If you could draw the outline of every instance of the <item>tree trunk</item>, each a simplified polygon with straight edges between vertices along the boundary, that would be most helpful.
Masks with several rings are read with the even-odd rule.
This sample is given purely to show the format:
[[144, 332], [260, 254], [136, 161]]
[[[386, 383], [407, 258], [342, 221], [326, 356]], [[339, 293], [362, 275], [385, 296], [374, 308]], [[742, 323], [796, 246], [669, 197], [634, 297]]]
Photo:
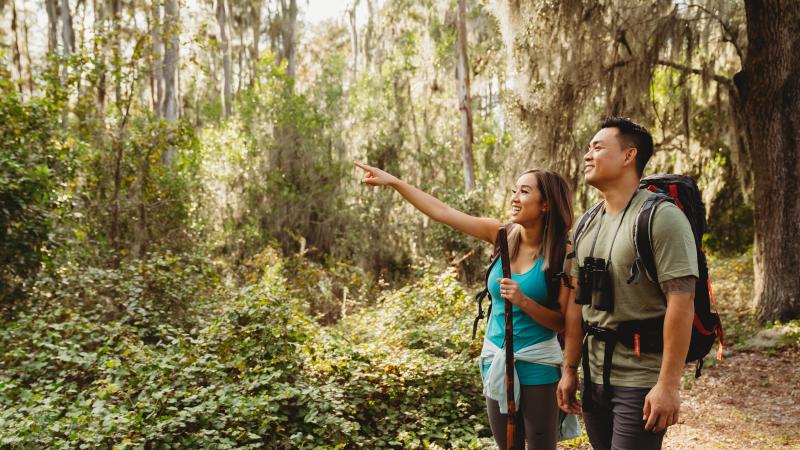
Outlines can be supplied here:
[[48, 18], [48, 52], [51, 53], [55, 52], [57, 48], [57, 34], [58, 36], [57, 25], [58, 15], [56, 7], [56, 0], [46, 0], [46, 10]]
[[176, 78], [179, 42], [178, 37], [179, 29], [178, 31], [177, 15], [178, 13], [177, 0], [167, 0], [165, 6], [163, 34], [164, 46], [164, 94], [162, 110], [163, 115], [168, 121], [173, 122], [177, 119]]
[[371, 62], [371, 47], [373, 39], [374, 29], [374, 7], [373, 0], [367, 0], [367, 4], [368, 14], [367, 21], [366, 30], [364, 38], [363, 48], [365, 59], [365, 66], [368, 70], [370, 66]]
[[260, 55], [259, 47], [261, 19], [261, 7], [262, 9], [261, 1], [255, 1], [252, 6], [254, 10], [252, 20], [252, 43], [251, 66], [251, 71], [250, 85], [252, 86], [255, 81], [257, 74], [257, 66]]
[[118, 110], [122, 108], [122, 104], [121, 69], [122, 65], [121, 54], [122, 27], [121, 26], [121, 0], [111, 0], [112, 6], [113, 35], [112, 44], [112, 62], [114, 82], [115, 102]]
[[[164, 80], [164, 92], [162, 113], [164, 118], [168, 121], [174, 123], [177, 119], [177, 98], [176, 85], [179, 42], [178, 5], [177, 0], [167, 0], [165, 4], [163, 34], [163, 39], [165, 47], [164, 54], [163, 74]], [[174, 160], [175, 150], [171, 145], [162, 155], [162, 163], [167, 166], [170, 166]]]
[[99, 117], [103, 117], [105, 107], [106, 93], [106, 75], [105, 52], [106, 48], [103, 42], [106, 40], [101, 38], [105, 33], [105, 4], [104, 0], [93, 0], [94, 20], [94, 31], [95, 35], [94, 44], [94, 58], [98, 63], [95, 70], [98, 71], [96, 85], [96, 111]]
[[800, 26], [800, 3], [790, 0], [745, 0], [747, 24], [748, 50], [742, 69], [734, 78], [738, 91], [751, 149], [757, 149], [761, 156], [752, 160], [754, 199], [754, 237], [755, 299], [759, 320], [787, 320], [800, 316], [800, 239], [800, 198], [797, 194], [800, 189]]
[[464, 181], [465, 191], [469, 192], [473, 190], [475, 186], [474, 173], [474, 164], [472, 147], [473, 141], [473, 131], [470, 90], [469, 68], [467, 50], [466, 9], [465, 0], [458, 0], [457, 26], [458, 32], [458, 40], [457, 44], [458, 60], [457, 68], [458, 82], [458, 95], [459, 107], [461, 114], [463, 149]]
[[288, 0], [288, 6], [285, 0], [281, 0], [282, 11], [283, 35], [283, 57], [287, 60], [286, 73], [291, 79], [295, 77], [295, 70], [296, 25], [298, 10], [296, 0]]
[[25, 47], [25, 51], [28, 70], [27, 74], [28, 76], [27, 83], [28, 81], [28, 90], [31, 95], [33, 95], [34, 84], [33, 73], [33, 65], [29, 43], [29, 25], [27, 20], [23, 20], [23, 27]]
[[244, 71], [244, 65], [246, 62], [246, 55], [244, 43], [244, 36], [246, 27], [246, 23], [239, 26], [231, 27], [237, 32], [239, 45], [237, 49], [238, 65], [237, 82], [236, 95], [238, 96], [243, 85]]
[[[61, 0], [60, 11], [62, 26], [62, 37], [63, 55], [64, 59], [68, 59], [72, 53], [74, 41], [72, 26], [72, 22], [69, 5], [69, 0]], [[62, 87], [65, 87], [67, 83], [69, 63], [64, 62], [61, 69], [61, 83]], [[62, 110], [61, 124], [65, 125], [68, 119], [69, 109], [65, 106]]]
[[223, 69], [224, 75], [223, 90], [224, 116], [226, 119], [230, 117], [231, 113], [232, 90], [231, 86], [232, 82], [231, 67], [231, 56], [230, 45], [227, 30], [227, 22], [225, 0], [217, 0], [216, 15], [218, 24], [223, 56]]
[[142, 260], [148, 252], [150, 242], [149, 225], [149, 216], [147, 206], [147, 192], [149, 188], [150, 163], [152, 147], [149, 147], [141, 161], [139, 169], [139, 184], [137, 204], [138, 220], [136, 224], [132, 253]]
[[351, 7], [347, 12], [351, 30], [351, 37], [353, 60], [353, 70], [352, 74], [354, 84], [357, 79], [358, 53], [358, 34], [356, 16], [356, 10], [360, 0], [354, 0]]
[[163, 44], [162, 37], [163, 24], [162, 22], [160, 2], [154, 1], [151, 8], [151, 18], [152, 22], [151, 33], [152, 47], [151, 70], [151, 102], [153, 111], [160, 112], [160, 108], [163, 101], [163, 63], [161, 49]]
[[13, 37], [12, 58], [14, 62], [14, 65], [17, 71], [17, 81], [18, 89], [22, 94], [23, 90], [24, 71], [23, 73], [21, 53], [19, 43], [18, 20], [16, 6], [16, 0], [12, 0], [11, 30]]
[[63, 53], [65, 57], [69, 57], [72, 53], [74, 45], [74, 36], [72, 26], [72, 21], [69, 4], [69, 0], [61, 0], [61, 5], [62, 34]]
[[119, 265], [122, 255], [122, 244], [120, 240], [120, 203], [121, 185], [123, 177], [122, 169], [122, 162], [124, 155], [124, 148], [126, 140], [126, 129], [129, 118], [133, 96], [136, 91], [135, 84], [131, 83], [130, 88], [121, 108], [122, 118], [117, 127], [117, 132], [112, 141], [112, 149], [114, 154], [113, 169], [113, 186], [111, 206], [111, 220], [109, 237], [114, 251], [114, 255], [112, 261], [112, 267], [116, 269]]

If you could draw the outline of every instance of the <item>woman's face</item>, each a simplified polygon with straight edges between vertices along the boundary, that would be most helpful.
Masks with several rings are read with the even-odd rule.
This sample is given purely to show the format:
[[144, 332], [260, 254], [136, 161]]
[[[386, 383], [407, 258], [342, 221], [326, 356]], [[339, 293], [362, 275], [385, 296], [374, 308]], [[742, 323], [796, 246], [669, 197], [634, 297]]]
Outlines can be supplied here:
[[536, 177], [532, 172], [521, 176], [512, 190], [510, 218], [513, 222], [524, 225], [529, 224], [533, 224], [543, 219], [543, 212], [547, 210], [547, 206], [539, 189]]

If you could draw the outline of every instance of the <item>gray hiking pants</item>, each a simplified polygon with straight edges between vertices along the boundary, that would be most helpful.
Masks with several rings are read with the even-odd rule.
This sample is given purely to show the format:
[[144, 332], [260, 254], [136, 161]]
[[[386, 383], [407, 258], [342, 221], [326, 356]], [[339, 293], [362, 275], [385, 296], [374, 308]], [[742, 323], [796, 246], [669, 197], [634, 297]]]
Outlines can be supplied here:
[[614, 387], [609, 402], [603, 399], [603, 385], [592, 383], [593, 399], [596, 406], [592, 411], [584, 411], [583, 416], [588, 436], [593, 449], [598, 450], [656, 450], [661, 449], [665, 430], [657, 433], [643, 429], [647, 421], [642, 421], [644, 401], [650, 389], [648, 388]]
[[[557, 404], [556, 393], [557, 383], [543, 385], [521, 385], [520, 400], [520, 405], [518, 405], [516, 431], [514, 439], [515, 449], [525, 449], [525, 444], [527, 440], [529, 450], [556, 450], [558, 428], [559, 410]], [[506, 436], [507, 414], [500, 414], [498, 401], [486, 398], [487, 407], [490, 425], [495, 441], [500, 449], [506, 449]]]

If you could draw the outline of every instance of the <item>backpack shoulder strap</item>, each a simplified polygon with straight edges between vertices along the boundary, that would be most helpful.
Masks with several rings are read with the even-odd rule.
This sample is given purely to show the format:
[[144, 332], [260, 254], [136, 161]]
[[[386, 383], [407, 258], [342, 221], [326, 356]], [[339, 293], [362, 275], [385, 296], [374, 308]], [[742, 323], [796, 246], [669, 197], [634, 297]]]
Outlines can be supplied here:
[[602, 208], [604, 202], [600, 201], [584, 213], [578, 221], [575, 227], [572, 240], [573, 246], [573, 252], [577, 254], [577, 248], [578, 242], [584, 232], [586, 227]]
[[666, 195], [655, 193], [645, 200], [635, 220], [633, 228], [633, 238], [635, 254], [634, 261], [630, 269], [629, 277], [627, 281], [628, 284], [638, 284], [642, 271], [653, 283], [658, 284], [658, 276], [652, 246], [652, 230], [653, 218], [658, 206], [665, 202], [675, 202], [672, 198]]
[[571, 274], [567, 270], [567, 264], [570, 260], [574, 258], [576, 254], [574, 248], [571, 248], [572, 242], [567, 238], [564, 243], [564, 257], [561, 262], [560, 266], [562, 271], [555, 276], [562, 278], [564, 286], [574, 290], [574, 287], [571, 282]]
[[[486, 280], [488, 284], [488, 278], [491, 267], [499, 256], [500, 252], [500, 245], [498, 240], [496, 236], [493, 251], [490, 260], [488, 267], [487, 266]], [[509, 222], [505, 224], [504, 223], [503, 228], [505, 228], [506, 232], [510, 231], [514, 223], [513, 222]]]
[[[494, 247], [490, 261], [485, 274], [484, 288], [475, 297], [478, 304], [478, 313], [474, 319], [472, 337], [474, 340], [477, 333], [477, 328], [480, 321], [481, 320], [491, 314], [492, 303], [490, 301], [487, 313], [484, 314], [482, 304], [483, 304], [483, 300], [488, 294], [488, 285], [489, 277], [492, 267], [499, 256], [500, 252], [499, 240], [495, 239]], [[513, 222], [508, 222], [502, 226], [508, 231], [509, 231], [513, 224]]]
[[571, 258], [572, 252], [568, 253], [568, 247], [570, 242], [566, 234], [559, 244], [558, 251], [556, 258], [557, 266], [548, 268], [545, 274], [547, 287], [548, 303], [549, 307], [558, 307], [558, 302], [562, 285], [573, 288], [569, 275], [566, 272], [566, 264], [569, 258]]

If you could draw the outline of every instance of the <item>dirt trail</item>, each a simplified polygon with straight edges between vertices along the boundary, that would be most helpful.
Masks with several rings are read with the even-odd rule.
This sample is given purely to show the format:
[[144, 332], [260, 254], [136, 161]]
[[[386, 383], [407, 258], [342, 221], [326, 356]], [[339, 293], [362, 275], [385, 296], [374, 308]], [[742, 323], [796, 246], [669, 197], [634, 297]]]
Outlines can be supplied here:
[[[669, 450], [708, 449], [800, 449], [800, 345], [773, 352], [736, 352], [721, 362], [717, 362], [703, 369], [703, 376], [695, 381], [692, 369], [686, 368], [682, 393], [681, 419], [678, 424], [670, 428], [665, 438], [664, 448]], [[578, 449], [591, 449], [591, 445], [583, 444]], [[560, 449], [577, 448], [560, 445]]]
[[685, 383], [683, 393], [682, 418], [679, 424], [669, 430], [665, 440], [665, 449], [772, 449], [785, 448], [800, 449], [800, 367], [800, 346], [772, 352], [741, 352], [733, 354], [725, 360], [705, 369], [702, 378]]

